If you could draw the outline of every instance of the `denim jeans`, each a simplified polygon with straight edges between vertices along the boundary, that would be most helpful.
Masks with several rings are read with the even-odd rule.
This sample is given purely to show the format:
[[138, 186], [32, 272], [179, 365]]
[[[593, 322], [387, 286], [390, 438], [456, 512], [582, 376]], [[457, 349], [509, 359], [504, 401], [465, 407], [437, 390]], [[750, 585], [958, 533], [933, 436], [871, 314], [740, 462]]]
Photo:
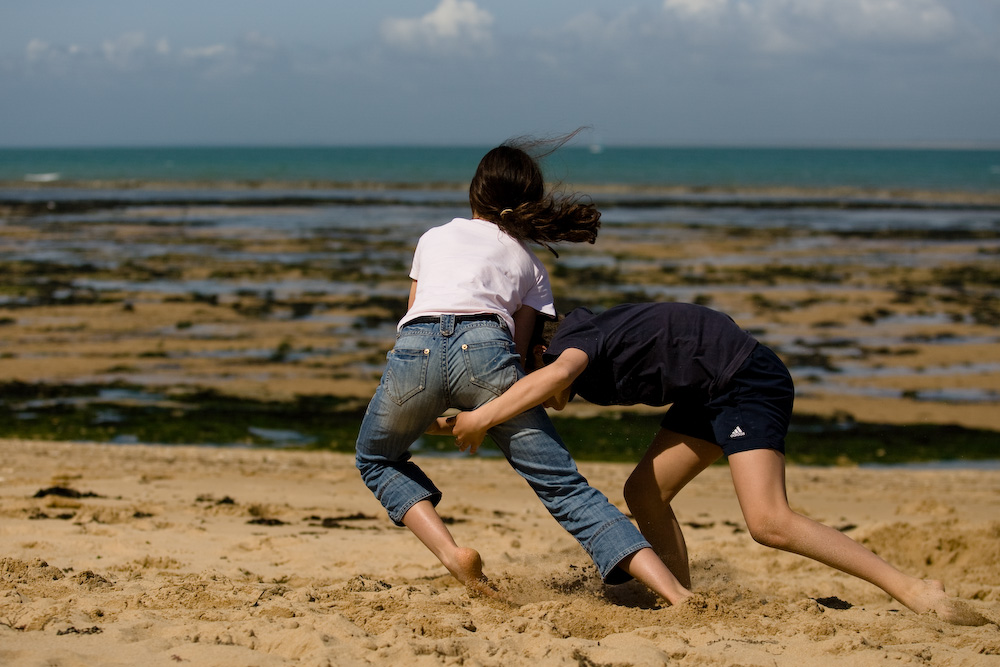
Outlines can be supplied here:
[[[411, 506], [422, 500], [439, 503], [442, 493], [411, 459], [408, 447], [448, 408], [471, 410], [502, 394], [523, 374], [508, 329], [494, 321], [455, 322], [455, 315], [443, 315], [439, 323], [406, 324], [399, 332], [394, 348], [388, 353], [386, 370], [365, 415], [356, 445], [356, 463], [363, 479], [398, 526]], [[488, 431], [513, 468], [524, 478], [553, 517], [579, 542], [596, 564], [605, 582], [618, 584], [631, 578], [616, 566], [622, 559], [649, 545], [632, 523], [581, 475], [543, 408], [536, 407]]]

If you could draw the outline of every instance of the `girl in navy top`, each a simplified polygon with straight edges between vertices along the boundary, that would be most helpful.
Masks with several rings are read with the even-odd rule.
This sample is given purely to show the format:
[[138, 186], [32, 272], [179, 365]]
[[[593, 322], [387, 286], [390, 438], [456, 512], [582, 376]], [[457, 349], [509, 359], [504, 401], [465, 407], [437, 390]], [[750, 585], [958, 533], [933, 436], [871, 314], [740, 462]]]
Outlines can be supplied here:
[[792, 410], [794, 389], [787, 369], [776, 355], [740, 328], [725, 314], [699, 306], [677, 302], [619, 305], [596, 315], [583, 307], [568, 313], [547, 345], [538, 345], [532, 353], [539, 370], [530, 373], [497, 399], [476, 410], [451, 418], [458, 448], [476, 450], [488, 428], [539, 404], [561, 410], [575, 393], [599, 405], [670, 405], [648, 450], [625, 484], [624, 497], [644, 536], [683, 585], [690, 587], [688, 554], [681, 527], [669, 503], [681, 488], [723, 455], [727, 455], [736, 493], [751, 535], [761, 544], [803, 555], [873, 583], [917, 613], [934, 611], [943, 619], [956, 624], [983, 624], [987, 620], [944, 592], [942, 583], [904, 574], [845, 534], [793, 511], [788, 504], [784, 470], [784, 440]]

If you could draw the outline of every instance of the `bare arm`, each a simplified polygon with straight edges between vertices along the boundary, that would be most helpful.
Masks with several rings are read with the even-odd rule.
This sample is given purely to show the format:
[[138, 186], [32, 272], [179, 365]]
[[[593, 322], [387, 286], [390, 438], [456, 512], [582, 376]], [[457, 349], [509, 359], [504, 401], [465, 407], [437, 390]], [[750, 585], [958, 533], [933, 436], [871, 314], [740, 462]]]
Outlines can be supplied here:
[[417, 288], [417, 280], [412, 280], [408, 300], [407, 310], [411, 309], [415, 300]]
[[520, 355], [522, 367], [527, 367], [527, 357], [537, 314], [535, 310], [528, 306], [522, 306], [513, 314], [513, 318], [515, 326], [514, 341], [515, 345], [515, 351]]
[[557, 410], [564, 407], [573, 382], [587, 367], [589, 359], [583, 351], [575, 348], [569, 348], [560, 354], [556, 361], [520, 379], [502, 395], [473, 411], [460, 413], [455, 419], [453, 430], [459, 450], [469, 449], [474, 453], [482, 442], [489, 428], [506, 421], [530, 408], [546, 403], [555, 397]]

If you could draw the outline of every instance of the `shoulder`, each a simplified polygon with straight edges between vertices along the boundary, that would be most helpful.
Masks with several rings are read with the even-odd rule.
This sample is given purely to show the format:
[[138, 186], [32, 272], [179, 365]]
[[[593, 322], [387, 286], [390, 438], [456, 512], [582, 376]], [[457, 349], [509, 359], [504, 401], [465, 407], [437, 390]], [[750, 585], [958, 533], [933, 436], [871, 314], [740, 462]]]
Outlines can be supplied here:
[[616, 305], [593, 317], [596, 326], [607, 327], [626, 325], [630, 330], [656, 324], [665, 324], [669, 322], [696, 321], [704, 319], [715, 319], [720, 318], [729, 319], [728, 315], [701, 305], [681, 302], [650, 302], [646, 303], [629, 303]]
[[594, 315], [589, 309], [581, 307], [573, 310], [566, 314], [552, 338], [545, 354], [546, 358], [550, 360], [560, 356], [563, 352], [573, 349], [583, 352], [589, 359], [595, 354], [601, 338], [600, 332], [594, 325]]
[[444, 224], [432, 227], [425, 231], [421, 236], [421, 238], [452, 234], [459, 232], [464, 228], [470, 227], [471, 221], [463, 218], [455, 218]]

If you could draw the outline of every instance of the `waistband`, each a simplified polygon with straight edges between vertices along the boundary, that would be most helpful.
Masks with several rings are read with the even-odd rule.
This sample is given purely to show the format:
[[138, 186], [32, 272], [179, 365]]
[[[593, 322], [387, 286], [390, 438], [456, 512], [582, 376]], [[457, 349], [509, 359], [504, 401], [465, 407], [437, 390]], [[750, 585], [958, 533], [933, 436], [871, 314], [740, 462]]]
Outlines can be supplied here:
[[[455, 315], [454, 318], [455, 323], [478, 321], [491, 321], [505, 326], [505, 323], [499, 315], [494, 314], [480, 313], [481, 314], [461, 315]], [[437, 324], [441, 322], [441, 317], [427, 316], [421, 316], [405, 322], [403, 326], [414, 324]]]

